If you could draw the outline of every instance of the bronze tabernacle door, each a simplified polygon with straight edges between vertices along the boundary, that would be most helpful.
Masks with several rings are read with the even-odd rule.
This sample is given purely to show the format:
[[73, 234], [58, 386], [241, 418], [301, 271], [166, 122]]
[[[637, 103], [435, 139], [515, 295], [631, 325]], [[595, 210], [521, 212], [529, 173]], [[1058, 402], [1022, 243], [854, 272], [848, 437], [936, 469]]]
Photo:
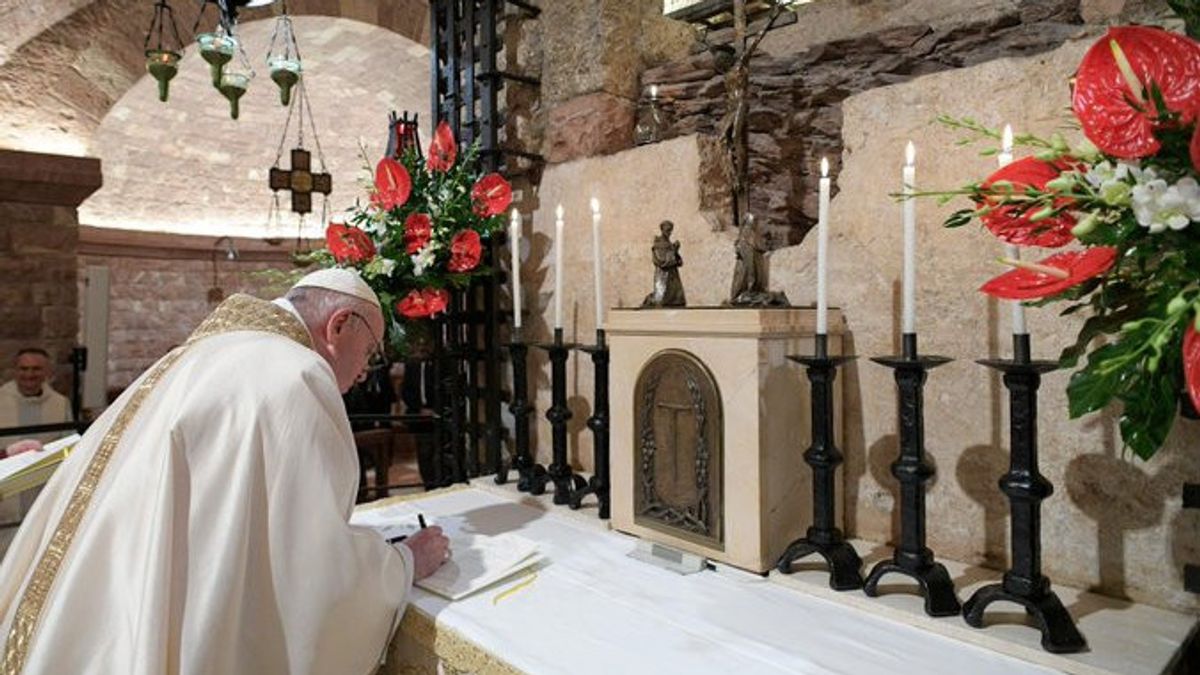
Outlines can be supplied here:
[[721, 400], [715, 379], [700, 360], [688, 352], [671, 349], [654, 354], [638, 376], [634, 395], [635, 425], [635, 523], [723, 551], [724, 545], [722, 499], [723, 487], [723, 434]]

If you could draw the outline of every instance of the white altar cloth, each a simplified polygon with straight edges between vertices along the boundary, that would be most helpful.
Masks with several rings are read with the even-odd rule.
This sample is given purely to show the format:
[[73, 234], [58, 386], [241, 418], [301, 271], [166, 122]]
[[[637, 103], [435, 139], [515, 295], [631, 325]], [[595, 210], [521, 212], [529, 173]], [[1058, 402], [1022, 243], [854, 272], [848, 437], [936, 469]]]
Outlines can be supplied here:
[[906, 673], [972, 675], [1056, 672], [1035, 665], [789, 589], [758, 576], [722, 566], [717, 569], [685, 577], [627, 557], [637, 540], [578, 521], [577, 514], [547, 512], [473, 487], [419, 498], [413, 502], [451, 533], [516, 533], [536, 541], [547, 560], [532, 583], [521, 575], [455, 603], [415, 588], [408, 611], [432, 618], [438, 630], [449, 630], [513, 669], [530, 673], [615, 674], [648, 673], [843, 673], [857, 675]]

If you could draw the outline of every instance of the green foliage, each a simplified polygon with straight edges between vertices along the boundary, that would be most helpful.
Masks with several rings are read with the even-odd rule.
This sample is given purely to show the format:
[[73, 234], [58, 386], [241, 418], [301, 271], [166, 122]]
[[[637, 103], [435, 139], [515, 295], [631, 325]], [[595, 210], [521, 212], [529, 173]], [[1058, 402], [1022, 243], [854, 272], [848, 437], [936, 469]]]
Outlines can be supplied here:
[[1200, 0], [1167, 0], [1167, 4], [1178, 16], [1184, 20], [1186, 34], [1191, 38], [1200, 40]]
[[[1050, 297], [1027, 303], [1035, 307], [1068, 302], [1060, 315], [1087, 315], [1075, 342], [1062, 350], [1060, 366], [1075, 370], [1067, 386], [1070, 418], [1078, 418], [1116, 404], [1120, 406], [1119, 427], [1123, 443], [1139, 457], [1147, 460], [1162, 446], [1175, 421], [1183, 384], [1182, 343], [1185, 327], [1200, 314], [1200, 224], [1193, 222], [1178, 230], [1153, 231], [1139, 223], [1133, 208], [1133, 188], [1157, 177], [1169, 185], [1196, 174], [1187, 154], [1191, 128], [1169, 129], [1158, 135], [1164, 147], [1155, 157], [1121, 166], [1115, 158], [1105, 157], [1089, 144], [1070, 149], [1061, 138], [1043, 139], [1021, 134], [1017, 138], [1046, 161], [1068, 158], [1074, 164], [1042, 189], [1027, 187], [1018, 191], [1008, 182], [974, 183], [955, 190], [920, 194], [945, 199], [966, 194], [976, 207], [954, 211], [943, 221], [946, 228], [959, 228], [1001, 207], [1014, 206], [1036, 220], [1071, 211], [1080, 223], [1072, 230], [1081, 245], [1117, 248], [1117, 263], [1104, 274]], [[968, 132], [965, 143], [998, 139], [999, 133], [972, 120], [943, 117], [938, 120], [952, 129]], [[1161, 98], [1161, 92], [1151, 86], [1151, 97]], [[1151, 166], [1154, 175], [1140, 173]]]

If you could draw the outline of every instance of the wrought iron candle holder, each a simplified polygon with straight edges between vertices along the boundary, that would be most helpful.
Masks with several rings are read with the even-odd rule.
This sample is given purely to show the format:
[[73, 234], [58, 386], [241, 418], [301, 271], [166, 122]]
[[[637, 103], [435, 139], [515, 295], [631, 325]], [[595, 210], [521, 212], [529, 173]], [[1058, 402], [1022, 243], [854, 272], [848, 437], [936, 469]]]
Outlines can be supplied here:
[[1041, 628], [1043, 648], [1052, 653], [1075, 653], [1087, 648], [1086, 641], [1058, 597], [1050, 588], [1050, 580], [1041, 573], [1040, 503], [1054, 492], [1052, 484], [1039, 473], [1037, 447], [1037, 391], [1042, 373], [1057, 369], [1056, 362], [1031, 360], [1030, 340], [1028, 334], [1016, 334], [1014, 338], [1014, 358], [1010, 360], [981, 360], [977, 363], [1002, 372], [1004, 385], [1009, 390], [1010, 412], [1010, 469], [1000, 480], [1001, 490], [1009, 497], [1011, 516], [1011, 544], [1012, 566], [1004, 575], [1001, 583], [988, 585], [977, 590], [963, 606], [963, 615], [966, 622], [977, 629], [983, 627], [983, 615], [989, 603], [1002, 600], [1021, 604]]
[[834, 425], [833, 384], [839, 366], [854, 359], [851, 357], [828, 357], [828, 335], [818, 334], [815, 339], [815, 353], [814, 357], [792, 356], [787, 358], [806, 366], [811, 392], [811, 445], [804, 454], [805, 462], [811, 467], [813, 475], [813, 524], [808, 528], [805, 536], [791, 543], [778, 561], [777, 568], [781, 573], [790, 574], [795, 561], [817, 552], [826, 560], [830, 574], [830, 587], [840, 591], [862, 588], [861, 559], [840, 530], [835, 526], [836, 470], [843, 458], [835, 444]]
[[[519, 329], [514, 329], [512, 340], [508, 345], [513, 371], [512, 378], [512, 397], [508, 407], [514, 419], [514, 449], [513, 468], [518, 474], [517, 487], [519, 491], [541, 494], [545, 492], [545, 485], [548, 480], [545, 467], [535, 462], [530, 451], [530, 431], [529, 416], [533, 409], [528, 400], [528, 378], [526, 360], [529, 346], [522, 339]], [[508, 479], [508, 470], [504, 467], [495, 478], [496, 484], [505, 484]]]
[[563, 328], [554, 328], [554, 342], [538, 346], [548, 352], [551, 364], [552, 403], [545, 416], [551, 422], [552, 440], [552, 462], [547, 468], [548, 479], [555, 485], [553, 504], [569, 504], [571, 492], [584, 484], [583, 478], [574, 474], [567, 459], [567, 423], [573, 416], [567, 404], [566, 387], [566, 363], [570, 352], [576, 345], [563, 342]]
[[586, 422], [593, 434], [594, 454], [594, 473], [584, 486], [574, 490], [570, 497], [570, 508], [575, 509], [581, 508], [582, 500], [589, 494], [595, 494], [599, 502], [599, 519], [610, 519], [609, 440], [609, 394], [608, 390], [609, 354], [604, 329], [596, 329], [596, 345], [580, 347], [582, 351], [590, 354], [594, 367], [594, 390], [593, 413]]
[[871, 360], [894, 369], [899, 394], [900, 446], [899, 458], [891, 465], [891, 471], [900, 483], [901, 537], [892, 559], [880, 561], [870, 572], [864, 585], [864, 592], [871, 597], [877, 596], [879, 579], [886, 574], [894, 572], [906, 575], [916, 580], [925, 601], [925, 613], [935, 617], [959, 614], [961, 607], [952, 581], [944, 566], [934, 560], [933, 552], [926, 546], [925, 484], [934, 474], [934, 468], [925, 460], [924, 437], [923, 388], [929, 370], [949, 362], [949, 358], [937, 356], [918, 356], [916, 333], [906, 333], [902, 335], [903, 353], [898, 357], [878, 357]]

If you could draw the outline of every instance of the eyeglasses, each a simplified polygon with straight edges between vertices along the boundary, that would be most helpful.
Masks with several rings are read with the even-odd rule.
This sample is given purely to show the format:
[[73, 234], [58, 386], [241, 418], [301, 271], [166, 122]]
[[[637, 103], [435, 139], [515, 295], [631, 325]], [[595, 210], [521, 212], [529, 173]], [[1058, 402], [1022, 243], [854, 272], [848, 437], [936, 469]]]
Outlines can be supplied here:
[[358, 318], [366, 328], [373, 342], [374, 346], [371, 353], [368, 357], [367, 364], [365, 371], [371, 372], [388, 367], [388, 363], [382, 341], [376, 336], [367, 319], [357, 312], [351, 311], [350, 315]]

